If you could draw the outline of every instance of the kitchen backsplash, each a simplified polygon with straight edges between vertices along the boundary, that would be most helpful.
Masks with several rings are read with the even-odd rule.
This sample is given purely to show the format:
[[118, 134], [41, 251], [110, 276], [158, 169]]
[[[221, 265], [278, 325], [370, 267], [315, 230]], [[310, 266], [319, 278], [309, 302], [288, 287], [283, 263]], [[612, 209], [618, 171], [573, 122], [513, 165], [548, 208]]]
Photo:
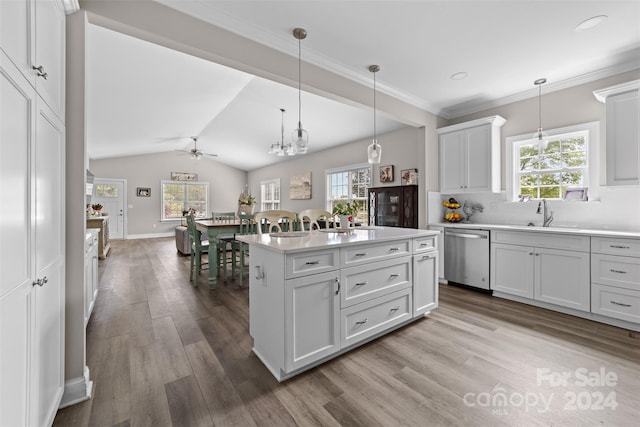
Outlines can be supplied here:
[[[548, 202], [554, 218], [551, 226], [636, 231], [640, 231], [640, 187], [600, 187], [600, 200], [587, 202], [552, 200]], [[538, 199], [527, 202], [507, 202], [505, 192], [499, 193], [455, 194], [446, 195], [437, 192], [428, 192], [427, 196], [428, 210], [428, 223], [442, 222], [447, 209], [442, 205], [443, 201], [453, 197], [462, 205], [466, 201], [471, 204], [479, 203], [484, 207], [483, 212], [477, 212], [472, 216], [471, 223], [518, 225], [526, 225], [531, 222], [538, 226], [542, 224], [542, 215], [536, 214]], [[463, 209], [457, 209], [461, 214]]]

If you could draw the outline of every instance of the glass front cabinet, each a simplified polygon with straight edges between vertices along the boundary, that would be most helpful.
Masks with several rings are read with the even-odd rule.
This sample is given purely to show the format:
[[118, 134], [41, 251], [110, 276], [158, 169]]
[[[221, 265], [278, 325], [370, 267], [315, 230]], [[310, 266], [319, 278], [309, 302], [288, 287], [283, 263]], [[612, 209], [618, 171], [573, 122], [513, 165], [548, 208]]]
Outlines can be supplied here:
[[393, 186], [369, 188], [369, 225], [401, 227], [404, 228], [418, 228], [418, 185], [404, 185], [402, 186]]

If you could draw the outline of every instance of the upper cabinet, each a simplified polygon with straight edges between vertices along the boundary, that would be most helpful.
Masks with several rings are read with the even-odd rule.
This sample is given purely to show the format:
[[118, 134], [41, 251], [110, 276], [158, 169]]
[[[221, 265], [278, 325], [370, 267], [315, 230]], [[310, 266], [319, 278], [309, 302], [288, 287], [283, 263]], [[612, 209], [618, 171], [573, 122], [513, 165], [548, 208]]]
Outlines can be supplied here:
[[438, 129], [439, 143], [440, 192], [448, 194], [455, 193], [500, 192], [500, 149], [501, 135], [500, 130], [506, 120], [500, 116], [492, 116], [485, 118], [479, 119]]
[[631, 185], [640, 185], [640, 79], [630, 82], [595, 91], [594, 95], [599, 101], [605, 103], [606, 117], [606, 177], [608, 186]]
[[65, 10], [61, 1], [47, 0], [15, 0], [11, 1], [0, 1], [0, 45], [3, 51], [58, 117], [64, 121], [65, 69]]

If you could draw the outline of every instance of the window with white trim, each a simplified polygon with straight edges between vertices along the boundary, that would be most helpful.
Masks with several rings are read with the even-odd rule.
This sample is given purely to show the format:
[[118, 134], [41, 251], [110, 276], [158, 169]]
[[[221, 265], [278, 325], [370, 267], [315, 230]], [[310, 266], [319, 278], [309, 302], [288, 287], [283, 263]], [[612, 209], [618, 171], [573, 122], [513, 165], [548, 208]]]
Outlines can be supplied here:
[[209, 211], [208, 202], [209, 182], [185, 182], [164, 180], [161, 181], [162, 195], [162, 206], [161, 221], [182, 220], [183, 216], [183, 212], [194, 209], [196, 218], [206, 218]]
[[511, 164], [507, 165], [511, 182], [511, 189], [507, 188], [512, 200], [517, 200], [521, 195], [530, 197], [534, 199], [563, 199], [566, 190], [570, 188], [589, 188], [590, 199], [594, 199], [598, 195], [597, 154], [597, 143], [599, 132], [599, 127], [597, 122], [546, 131], [548, 137], [545, 144], [538, 144], [528, 135], [507, 138], [507, 150], [511, 149], [512, 153], [506, 158], [511, 160]]
[[261, 189], [261, 211], [271, 210], [275, 210], [280, 209], [280, 179], [272, 179], [274, 180], [261, 181], [260, 185]]
[[355, 201], [359, 206], [358, 212], [355, 220], [364, 224], [368, 224], [368, 191], [371, 181], [372, 169], [369, 164], [358, 164], [339, 168], [332, 169], [325, 171], [326, 181], [326, 209], [331, 212], [335, 204], [339, 202], [348, 202]]

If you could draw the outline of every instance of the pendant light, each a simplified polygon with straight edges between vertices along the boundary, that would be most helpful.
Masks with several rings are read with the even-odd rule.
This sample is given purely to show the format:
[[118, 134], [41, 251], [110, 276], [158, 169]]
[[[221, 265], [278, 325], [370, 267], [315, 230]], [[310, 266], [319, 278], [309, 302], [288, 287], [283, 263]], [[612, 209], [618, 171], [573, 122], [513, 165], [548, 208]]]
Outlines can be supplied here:
[[287, 151], [288, 147], [285, 147], [284, 142], [284, 115], [285, 109], [280, 108], [282, 120], [281, 118], [281, 139], [280, 143], [272, 144], [270, 149], [269, 154], [275, 154], [279, 156], [284, 156]]
[[372, 143], [368, 147], [367, 151], [369, 164], [380, 164], [382, 151], [381, 146], [377, 142], [376, 119], [376, 80], [375, 73], [379, 71], [380, 67], [376, 65], [369, 66], [369, 71], [373, 73], [374, 79], [374, 85], [373, 108], [374, 112], [373, 117], [374, 131], [374, 135]]
[[534, 84], [538, 86], [539, 92], [538, 96], [539, 112], [539, 124], [537, 132], [533, 134], [532, 139], [537, 147], [544, 150], [546, 148], [547, 138], [548, 138], [547, 134], [543, 131], [541, 123], [541, 92], [542, 84], [546, 83], [546, 78], [541, 78], [534, 81]]
[[298, 153], [303, 154], [307, 152], [308, 148], [308, 132], [302, 128], [301, 117], [301, 40], [305, 39], [307, 35], [306, 29], [296, 28], [292, 31], [294, 36], [298, 41], [299, 46], [298, 65], [299, 112], [298, 127], [292, 131], [292, 139], [293, 143], [291, 147], [292, 152], [291, 155]]

